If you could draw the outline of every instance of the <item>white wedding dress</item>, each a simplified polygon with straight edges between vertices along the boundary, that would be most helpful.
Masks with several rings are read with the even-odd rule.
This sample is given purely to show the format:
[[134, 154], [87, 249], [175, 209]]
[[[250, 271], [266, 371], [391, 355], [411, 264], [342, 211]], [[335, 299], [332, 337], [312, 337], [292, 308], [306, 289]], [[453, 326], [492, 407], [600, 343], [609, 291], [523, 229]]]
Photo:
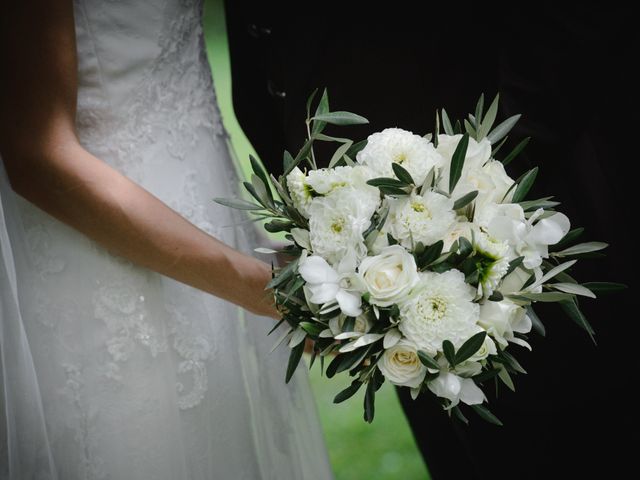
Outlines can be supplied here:
[[[269, 352], [282, 331], [266, 337], [273, 320], [240, 313], [237, 307], [110, 255], [101, 247], [14, 194], [1, 164], [0, 241], [0, 477], [20, 480], [43, 479], [184, 480], [331, 479], [332, 475], [314, 403], [302, 365], [288, 386], [284, 383], [288, 347]], [[82, 144], [90, 151], [143, 186], [196, 225], [229, 244], [251, 252], [254, 227], [231, 210], [214, 204], [211, 198], [234, 196], [238, 182], [216, 104], [203, 39], [200, 0], [75, 0], [75, 15], [79, 69], [77, 128]]]

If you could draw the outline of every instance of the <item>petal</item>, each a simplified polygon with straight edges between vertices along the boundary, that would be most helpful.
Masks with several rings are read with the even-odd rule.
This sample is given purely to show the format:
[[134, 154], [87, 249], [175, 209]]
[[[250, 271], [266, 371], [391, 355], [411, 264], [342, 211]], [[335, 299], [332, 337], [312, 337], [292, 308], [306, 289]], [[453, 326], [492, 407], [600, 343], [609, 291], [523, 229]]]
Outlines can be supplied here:
[[359, 315], [362, 313], [361, 304], [361, 297], [341, 289], [334, 295], [339, 304], [342, 311], [345, 315], [354, 317]]
[[384, 338], [383, 345], [384, 349], [388, 349], [392, 347], [398, 343], [402, 336], [397, 328], [392, 328], [386, 333]]
[[531, 244], [552, 245], [558, 243], [568, 231], [570, 227], [570, 222], [567, 216], [561, 213], [556, 213], [550, 217], [540, 220], [532, 229], [527, 238], [527, 242]]
[[311, 284], [330, 283], [336, 283], [339, 281], [339, 277], [336, 271], [329, 265], [325, 259], [319, 256], [309, 256], [299, 267], [299, 272], [305, 281]]
[[480, 404], [487, 399], [482, 391], [475, 383], [472, 379], [466, 378], [461, 380], [460, 400], [464, 403], [469, 405]]
[[323, 284], [310, 284], [309, 289], [312, 293], [311, 302], [318, 304], [324, 304], [335, 299], [336, 299], [337, 294], [340, 290], [338, 285], [334, 283], [325, 283]]

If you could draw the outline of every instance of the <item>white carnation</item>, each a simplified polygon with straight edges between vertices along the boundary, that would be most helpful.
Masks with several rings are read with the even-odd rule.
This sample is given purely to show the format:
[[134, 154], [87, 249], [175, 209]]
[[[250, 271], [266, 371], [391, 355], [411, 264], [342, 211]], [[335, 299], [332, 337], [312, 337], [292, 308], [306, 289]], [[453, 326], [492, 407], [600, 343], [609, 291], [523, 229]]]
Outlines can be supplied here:
[[477, 324], [479, 313], [479, 305], [473, 302], [475, 290], [465, 282], [464, 275], [456, 270], [450, 270], [443, 273], [425, 272], [420, 274], [420, 281], [414, 288], [407, 299], [400, 307], [400, 318], [399, 329], [407, 338], [415, 343], [419, 348], [434, 356], [442, 349], [443, 340], [450, 340], [457, 349], [473, 335], [481, 331]]
[[399, 164], [409, 172], [416, 184], [421, 185], [432, 167], [441, 165], [442, 159], [432, 144], [424, 138], [411, 132], [397, 128], [388, 128], [380, 132], [372, 134], [368, 138], [366, 147], [357, 154], [357, 162], [366, 165], [378, 176], [385, 177], [394, 177], [392, 166], [394, 162]]
[[445, 196], [432, 191], [428, 191], [423, 195], [419, 195], [414, 192], [410, 196], [393, 199], [389, 199], [390, 209], [388, 220], [386, 226], [394, 237], [400, 243], [407, 248], [411, 248], [413, 243], [421, 242], [426, 245], [430, 245], [443, 238], [455, 223], [455, 214], [453, 210], [453, 201]]
[[339, 189], [324, 197], [317, 197], [313, 199], [309, 208], [310, 241], [314, 254], [322, 256], [332, 265], [339, 261], [350, 249], [354, 249], [358, 258], [366, 256], [367, 250], [364, 244], [363, 234], [370, 225], [372, 216], [379, 204], [379, 197], [374, 197], [362, 194], [362, 191], [349, 187]]
[[416, 388], [421, 385], [425, 377], [427, 370], [419, 359], [415, 345], [405, 339], [402, 339], [384, 352], [377, 364], [384, 377], [395, 385]]
[[296, 209], [304, 216], [308, 218], [309, 216], [309, 207], [313, 199], [312, 191], [307, 183], [307, 179], [304, 173], [296, 166], [286, 177], [289, 194]]

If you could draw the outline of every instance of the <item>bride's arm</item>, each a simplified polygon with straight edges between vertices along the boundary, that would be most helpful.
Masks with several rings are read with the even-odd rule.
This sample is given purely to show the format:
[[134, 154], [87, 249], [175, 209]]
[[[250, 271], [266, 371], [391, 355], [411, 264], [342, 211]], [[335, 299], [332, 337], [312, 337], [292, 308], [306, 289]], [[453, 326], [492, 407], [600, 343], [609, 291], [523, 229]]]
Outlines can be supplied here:
[[10, 180], [15, 191], [42, 209], [85, 234], [110, 250], [138, 264], [235, 303], [255, 313], [277, 317], [277, 312], [264, 289], [270, 278], [270, 267], [265, 263], [236, 251], [198, 229], [145, 190], [82, 148], [75, 133], [76, 95], [76, 52], [72, 0], [29, 1], [22, 2], [5, 2], [1, 16], [0, 35], [1, 63], [5, 68], [0, 80], [0, 149]]

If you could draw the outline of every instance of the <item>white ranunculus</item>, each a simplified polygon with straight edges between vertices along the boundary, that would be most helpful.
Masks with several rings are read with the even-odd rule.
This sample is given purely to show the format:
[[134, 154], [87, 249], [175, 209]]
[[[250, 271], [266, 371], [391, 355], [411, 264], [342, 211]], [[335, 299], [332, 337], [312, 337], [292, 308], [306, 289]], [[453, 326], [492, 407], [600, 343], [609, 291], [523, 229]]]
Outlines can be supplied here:
[[310, 302], [320, 305], [336, 303], [344, 314], [350, 316], [357, 316], [362, 313], [360, 292], [354, 291], [352, 280], [355, 275], [356, 259], [354, 251], [348, 251], [335, 269], [328, 264], [325, 259], [317, 255], [307, 256], [305, 251], [300, 258], [298, 270], [303, 279], [307, 282], [306, 287], [311, 293]]
[[513, 207], [509, 210], [493, 208], [495, 212], [503, 213], [503, 215], [498, 214], [488, 221], [487, 230], [492, 237], [507, 241], [514, 250], [516, 255], [524, 257], [523, 263], [526, 268], [532, 269], [540, 266], [543, 259], [548, 257], [548, 246], [559, 242], [570, 229], [570, 221], [563, 213], [556, 213], [551, 216], [538, 221], [539, 217], [545, 212], [541, 208], [528, 219], [524, 219], [524, 212], [521, 220], [513, 217]]
[[454, 224], [456, 218], [453, 209], [453, 200], [433, 191], [427, 191], [423, 196], [414, 192], [408, 196], [395, 199], [389, 199], [390, 211], [385, 227], [389, 230], [395, 239], [406, 248], [412, 248], [413, 244], [420, 242], [426, 245], [430, 245], [443, 238]]
[[296, 166], [286, 177], [288, 190], [291, 198], [296, 209], [304, 216], [308, 218], [309, 217], [309, 213], [308, 209], [313, 198], [312, 191], [306, 181], [308, 179], [303, 172]]
[[435, 379], [427, 383], [428, 388], [439, 397], [448, 399], [451, 403], [448, 408], [453, 408], [461, 401], [466, 404], [471, 405], [483, 403], [486, 398], [483, 392], [475, 383], [471, 378], [464, 378], [449, 372], [443, 372]]
[[388, 128], [380, 132], [369, 135], [366, 147], [358, 153], [356, 158], [358, 162], [371, 168], [376, 176], [387, 177], [394, 177], [392, 163], [398, 163], [408, 171], [417, 185], [421, 185], [432, 167], [442, 165], [442, 159], [431, 142], [420, 136], [399, 128]]
[[368, 253], [364, 241], [363, 234], [370, 225], [372, 216], [379, 204], [379, 196], [373, 197], [362, 194], [362, 190], [349, 187], [339, 189], [324, 197], [317, 197], [313, 199], [309, 208], [309, 218], [310, 241], [314, 254], [322, 256], [332, 265], [336, 263], [351, 249], [355, 250], [358, 258], [362, 258]]
[[465, 277], [460, 271], [450, 270], [443, 273], [427, 272], [420, 273], [420, 280], [412, 290], [406, 301], [400, 305], [400, 319], [399, 330], [420, 349], [433, 356], [442, 349], [442, 343], [446, 340], [450, 340], [457, 349], [473, 335], [482, 330], [477, 324], [479, 316], [479, 305], [473, 302], [475, 295], [475, 290], [465, 282]]
[[480, 308], [480, 318], [479, 325], [485, 329], [500, 346], [505, 347], [510, 342], [529, 347], [528, 344], [514, 335], [516, 332], [525, 334], [531, 330], [531, 321], [526, 314], [526, 310], [510, 301], [506, 299], [498, 302], [488, 301], [483, 303]]
[[401, 246], [393, 245], [384, 248], [379, 255], [367, 257], [362, 261], [358, 269], [358, 274], [362, 284], [370, 294], [369, 303], [383, 307], [389, 306], [398, 303], [404, 299], [410, 290], [417, 282], [419, 278], [414, 257]]
[[416, 346], [405, 339], [402, 339], [393, 346], [384, 352], [377, 364], [384, 377], [395, 385], [416, 388], [420, 386], [424, 379], [427, 371], [426, 367], [421, 362], [417, 354]]

